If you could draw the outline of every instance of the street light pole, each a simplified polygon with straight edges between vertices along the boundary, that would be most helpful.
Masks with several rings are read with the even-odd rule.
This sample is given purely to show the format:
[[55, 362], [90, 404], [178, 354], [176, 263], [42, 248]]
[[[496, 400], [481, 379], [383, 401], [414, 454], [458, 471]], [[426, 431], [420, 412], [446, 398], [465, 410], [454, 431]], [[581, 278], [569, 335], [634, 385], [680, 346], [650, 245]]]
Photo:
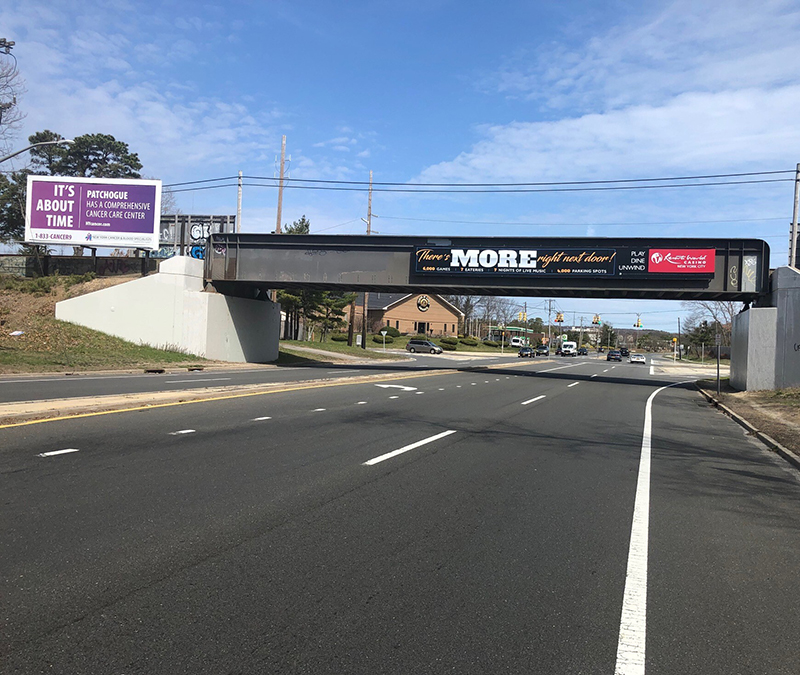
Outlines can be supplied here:
[[0, 163], [4, 162], [10, 159], [27, 151], [37, 147], [49, 145], [68, 144], [72, 144], [75, 142], [70, 139], [64, 139], [56, 141], [50, 141], [42, 142], [31, 145], [4, 157], [0, 158]]

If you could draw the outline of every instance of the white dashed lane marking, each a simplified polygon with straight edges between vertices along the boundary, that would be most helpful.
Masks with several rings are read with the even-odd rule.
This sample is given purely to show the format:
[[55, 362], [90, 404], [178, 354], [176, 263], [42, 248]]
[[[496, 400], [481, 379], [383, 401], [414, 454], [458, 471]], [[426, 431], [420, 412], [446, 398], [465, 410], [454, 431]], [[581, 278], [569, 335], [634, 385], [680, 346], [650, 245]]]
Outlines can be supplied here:
[[186, 429], [182, 430], [179, 430], [174, 432], [170, 432], [169, 436], [170, 435], [181, 435], [194, 433], [197, 432], [193, 429]]
[[254, 418], [250, 421], [263, 421], [272, 419], [271, 417], [267, 416], [263, 417], [260, 417]]
[[80, 451], [79, 449], [69, 448], [60, 450], [47, 452], [38, 454], [39, 457], [49, 457], [64, 454], [71, 453]]
[[534, 398], [528, 400], [521, 403], [521, 405], [527, 405], [542, 399], [546, 398], [546, 395], [541, 395]]
[[363, 463], [364, 465], [371, 466], [401, 454], [443, 438], [456, 432], [456, 430], [449, 430], [405, 446], [396, 450], [374, 458]]

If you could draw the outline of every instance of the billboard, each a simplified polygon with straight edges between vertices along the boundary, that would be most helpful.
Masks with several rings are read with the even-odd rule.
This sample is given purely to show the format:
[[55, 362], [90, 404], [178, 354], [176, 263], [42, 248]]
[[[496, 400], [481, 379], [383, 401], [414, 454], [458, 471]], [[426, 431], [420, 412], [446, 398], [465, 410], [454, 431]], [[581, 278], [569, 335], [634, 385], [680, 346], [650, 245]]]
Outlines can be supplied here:
[[662, 273], [714, 273], [715, 257], [716, 249], [649, 249], [649, 258], [648, 271]]
[[541, 276], [624, 277], [649, 276], [653, 274], [702, 274], [713, 276], [715, 269], [715, 249], [652, 249], [641, 247], [632, 248], [615, 246], [611, 247], [518, 248], [514, 247], [488, 248], [416, 247], [414, 253], [414, 272], [421, 274], [468, 276]]
[[29, 175], [27, 185], [25, 243], [50, 245], [55, 244], [96, 247], [122, 247], [155, 250], [159, 248], [159, 227], [161, 203], [161, 180], [147, 180], [98, 178], [83, 178]]

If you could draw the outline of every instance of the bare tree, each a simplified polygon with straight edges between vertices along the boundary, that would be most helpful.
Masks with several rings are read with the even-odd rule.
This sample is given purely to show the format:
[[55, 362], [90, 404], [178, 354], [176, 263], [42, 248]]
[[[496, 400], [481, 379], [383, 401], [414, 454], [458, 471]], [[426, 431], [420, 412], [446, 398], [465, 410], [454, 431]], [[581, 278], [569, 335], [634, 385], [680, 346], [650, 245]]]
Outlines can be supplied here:
[[19, 100], [25, 92], [24, 83], [17, 70], [16, 61], [9, 51], [0, 52], [0, 154], [6, 154], [10, 149], [10, 143], [14, 138], [25, 116], [19, 106]]
[[705, 321], [712, 322], [718, 327], [718, 331], [722, 336], [722, 344], [730, 347], [733, 318], [743, 309], [742, 303], [731, 301], [693, 301], [681, 303], [683, 307], [691, 312], [684, 324], [686, 328], [695, 327]]
[[162, 187], [161, 202], [161, 215], [172, 215], [181, 214], [180, 210], [177, 206], [175, 195], [170, 189]]

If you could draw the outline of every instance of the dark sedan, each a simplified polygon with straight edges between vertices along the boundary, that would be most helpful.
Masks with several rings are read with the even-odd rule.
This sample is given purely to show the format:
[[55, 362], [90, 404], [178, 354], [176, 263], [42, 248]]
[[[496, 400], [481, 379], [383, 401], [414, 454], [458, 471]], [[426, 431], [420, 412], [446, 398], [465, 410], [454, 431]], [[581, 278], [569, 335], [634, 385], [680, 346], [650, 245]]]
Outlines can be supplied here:
[[535, 358], [536, 353], [534, 349], [530, 347], [521, 347], [518, 353], [518, 357], [522, 357]]
[[607, 361], [615, 361], [622, 362], [622, 357], [620, 351], [616, 350], [612, 350], [607, 353]]

